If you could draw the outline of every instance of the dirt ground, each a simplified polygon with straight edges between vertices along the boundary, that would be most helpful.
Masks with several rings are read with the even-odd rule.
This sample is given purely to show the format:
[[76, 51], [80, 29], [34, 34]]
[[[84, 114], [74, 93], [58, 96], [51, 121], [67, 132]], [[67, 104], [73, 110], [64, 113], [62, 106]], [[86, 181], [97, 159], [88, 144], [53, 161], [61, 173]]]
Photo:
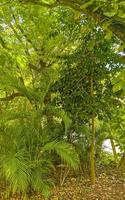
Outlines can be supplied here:
[[[48, 198], [44, 198], [40, 195], [34, 195], [29, 199], [34, 200], [125, 200], [125, 180], [124, 176], [119, 173], [120, 172], [112, 169], [107, 172], [101, 172], [98, 176], [97, 180], [96, 181], [96, 185], [94, 186], [91, 185], [89, 179], [82, 176], [81, 177], [73, 178], [68, 178], [62, 187], [56, 186], [53, 190], [51, 196]], [[14, 198], [9, 198], [9, 200], [18, 200], [22, 198], [17, 197], [12, 197]], [[5, 198], [1, 198], [1, 200], [5, 200]]]
[[[93, 186], [90, 184], [90, 180], [81, 176], [82, 177], [74, 178], [69, 178], [62, 187], [55, 187], [55, 190], [54, 188], [53, 193], [50, 198], [44, 199], [47, 200], [125, 200], [125, 179], [123, 175], [118, 170], [114, 169], [111, 169], [104, 172], [99, 173], [98, 177], [96, 181], [96, 184], [97, 185]], [[34, 200], [41, 199], [40, 197], [33, 197], [32, 199]]]

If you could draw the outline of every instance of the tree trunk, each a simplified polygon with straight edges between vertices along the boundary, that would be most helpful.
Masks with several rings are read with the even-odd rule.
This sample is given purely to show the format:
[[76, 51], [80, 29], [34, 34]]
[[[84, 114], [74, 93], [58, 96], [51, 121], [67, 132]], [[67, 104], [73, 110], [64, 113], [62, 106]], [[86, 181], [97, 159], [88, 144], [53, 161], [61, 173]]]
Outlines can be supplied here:
[[[91, 131], [91, 141], [90, 156], [90, 172], [91, 182], [94, 186], [96, 177], [95, 172], [95, 114], [92, 110], [92, 114], [91, 121], [92, 124], [91, 128], [92, 126]], [[93, 77], [91, 74], [90, 87], [90, 94], [92, 98], [94, 96], [93, 85]]]
[[121, 169], [125, 169], [125, 152], [124, 152], [119, 163], [119, 168]]
[[117, 162], [117, 154], [114, 142], [112, 138], [110, 140], [111, 144], [114, 157], [116, 164]]

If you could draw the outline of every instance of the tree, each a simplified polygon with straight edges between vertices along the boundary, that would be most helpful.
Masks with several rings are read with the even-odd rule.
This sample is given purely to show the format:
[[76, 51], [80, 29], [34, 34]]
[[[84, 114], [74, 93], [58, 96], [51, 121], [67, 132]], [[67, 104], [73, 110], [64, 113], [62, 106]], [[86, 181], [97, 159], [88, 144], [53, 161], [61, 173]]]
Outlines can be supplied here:
[[60, 96], [57, 97], [57, 103], [61, 105], [69, 114], [73, 122], [75, 131], [77, 132], [76, 127], [79, 127], [88, 124], [90, 128], [90, 139], [89, 143], [90, 163], [90, 168], [91, 180], [92, 184], [95, 184], [95, 136], [96, 132], [95, 125], [95, 118], [104, 119], [110, 115], [110, 108], [113, 102], [113, 96], [111, 79], [113, 74], [120, 70], [119, 69], [120, 63], [116, 60], [115, 55], [111, 49], [112, 43], [107, 41], [104, 37], [104, 33], [100, 29], [96, 27], [94, 30], [86, 35], [83, 40], [79, 39], [79, 46], [75, 50], [75, 52], [70, 55], [62, 57], [62, 69], [61, 73], [62, 75], [55, 87], [56, 91], [60, 91]]
[[[1, 8], [1, 49], [0, 75], [1, 77], [0, 87], [1, 91], [0, 95], [1, 111], [1, 119], [0, 123], [1, 131], [0, 141], [1, 145], [1, 150], [0, 161], [2, 178], [8, 182], [9, 193], [22, 193], [25, 195], [33, 191], [41, 192], [47, 196], [53, 181], [49, 178], [52, 173], [53, 166], [62, 162], [74, 169], [78, 167], [79, 163], [78, 155], [72, 145], [67, 143], [59, 134], [66, 131], [70, 124], [70, 119], [66, 113], [62, 109], [50, 107], [51, 97], [49, 94], [49, 90], [58, 78], [58, 63], [53, 56], [58, 49], [58, 45], [61, 45], [62, 36], [56, 31], [60, 28], [58, 18], [54, 17], [47, 11], [43, 9], [37, 10], [32, 8], [31, 11], [33, 18], [31, 21], [27, 11], [18, 6], [12, 7], [7, 6]], [[55, 46], [55, 41], [60, 43]], [[59, 26], [57, 30], [55, 24]], [[37, 39], [33, 36], [34, 32]], [[42, 21], [38, 22], [41, 17]], [[61, 48], [65, 48], [64, 44]], [[38, 18], [34, 16], [39, 16]]]
[[123, 41], [125, 40], [124, 36], [125, 32], [125, 25], [124, 21], [125, 15], [124, 16], [125, 5], [124, 1], [117, 1], [113, 0], [109, 2], [110, 1], [101, 1], [91, 0], [87, 1], [75, 0], [61, 0], [49, 1], [49, 0], [45, 3], [44, 1], [36, 0], [37, 1], [28, 0], [25, 0], [21, 1], [18, 2], [22, 2], [23, 4], [27, 4], [29, 3], [44, 7], [49, 8], [51, 9], [61, 5], [62, 6], [70, 7], [71, 8], [75, 10], [83, 13], [88, 16], [92, 17], [97, 23], [101, 24], [104, 29], [104, 30], [113, 32], [115, 35]]
[[[125, 117], [121, 113], [123, 108], [124, 98], [121, 93], [121, 89], [124, 84], [124, 78], [122, 69], [124, 66], [123, 56], [124, 44], [121, 45], [120, 37], [123, 41], [122, 29], [119, 33], [116, 28], [125, 26], [120, 17], [121, 13], [124, 9], [121, 3], [112, 1], [112, 6], [113, 10], [108, 10], [106, 2], [90, 1], [67, 1], [63, 0], [57, 1], [34, 1], [30, 0], [16, 1], [8, 1], [2, 0], [0, 4], [0, 13], [1, 17], [0, 22], [0, 75], [1, 79], [0, 84], [0, 136], [1, 150], [0, 161], [2, 178], [7, 181], [10, 191], [14, 193], [17, 192], [26, 194], [36, 190], [48, 194], [52, 181], [51, 179], [54, 167], [63, 163], [73, 169], [78, 169], [80, 155], [81, 167], [85, 160], [85, 164], [90, 170], [92, 184], [95, 184], [95, 164], [100, 155], [97, 155], [98, 147], [102, 148], [103, 139], [113, 136], [122, 149], [124, 149], [124, 143], [122, 130], [118, 123], [122, 121], [122, 117]], [[111, 129], [107, 131], [106, 135], [97, 129], [98, 124], [108, 124], [107, 127]], [[115, 121], [117, 114], [115, 111], [121, 108], [120, 112], [121, 116]], [[123, 55], [118, 55], [120, 50]], [[113, 150], [116, 151], [112, 142]]]

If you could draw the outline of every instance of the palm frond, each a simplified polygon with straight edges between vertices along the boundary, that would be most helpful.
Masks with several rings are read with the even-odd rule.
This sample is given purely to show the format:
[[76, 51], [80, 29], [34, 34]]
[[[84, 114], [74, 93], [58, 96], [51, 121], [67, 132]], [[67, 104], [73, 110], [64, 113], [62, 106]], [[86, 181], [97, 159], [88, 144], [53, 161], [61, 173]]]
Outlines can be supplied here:
[[47, 170], [43, 170], [42, 166], [38, 166], [40, 167], [35, 167], [37, 168], [33, 169], [31, 176], [31, 186], [34, 191], [42, 192], [45, 196], [48, 196], [50, 194], [50, 190], [53, 184], [52, 183], [52, 179], [47, 178], [48, 171]]
[[78, 155], [72, 145], [64, 142], [62, 141], [56, 142], [58, 141], [54, 141], [49, 143], [48, 143], [42, 148], [41, 153], [43, 153], [45, 151], [55, 151], [61, 158], [64, 162], [65, 162], [71, 167], [75, 169], [78, 168], [79, 164], [79, 159]]
[[9, 183], [11, 190], [13, 193], [17, 192], [21, 192], [25, 193], [27, 190], [29, 185], [30, 171], [28, 167], [28, 162], [27, 160], [22, 153], [19, 152], [13, 155], [12, 154], [3, 156], [3, 158], [1, 160], [1, 166], [3, 173], [4, 174], [6, 179]]

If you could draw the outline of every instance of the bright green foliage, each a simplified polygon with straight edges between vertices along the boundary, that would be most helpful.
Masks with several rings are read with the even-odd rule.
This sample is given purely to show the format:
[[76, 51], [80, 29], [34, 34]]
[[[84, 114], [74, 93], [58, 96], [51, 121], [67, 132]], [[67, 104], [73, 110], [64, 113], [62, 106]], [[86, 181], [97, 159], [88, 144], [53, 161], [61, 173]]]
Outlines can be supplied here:
[[4, 155], [1, 159], [1, 164], [2, 172], [5, 176], [6, 180], [10, 183], [10, 190], [11, 188], [13, 193], [17, 192], [21, 192], [26, 193], [26, 192], [28, 189], [30, 178], [30, 170], [28, 168], [28, 159], [24, 157], [25, 155], [21, 154], [24, 152], [19, 152], [13, 155], [14, 154], [11, 154], [6, 156]]
[[[109, 5], [108, 1], [86, 0], [88, 1], [76, 0], [62, 0], [58, 1], [50, 0], [46, 1], [38, 0], [22, 0], [9, 1], [1, 0], [0, 5], [0, 111], [0, 171], [1, 179], [6, 181], [9, 193], [19, 193], [25, 195], [35, 192], [40, 192], [46, 195], [50, 195], [50, 188], [54, 185], [53, 174], [53, 170], [56, 171], [57, 165], [64, 164], [74, 170], [79, 170], [79, 165], [83, 170], [89, 168], [90, 162], [90, 150], [92, 138], [91, 130], [92, 126], [91, 122], [92, 114], [94, 112], [95, 128], [95, 153], [94, 157], [98, 164], [103, 151], [102, 146], [104, 140], [108, 138], [112, 138], [120, 148], [121, 153], [118, 159], [123, 158], [125, 150], [124, 123], [125, 116], [124, 107], [125, 75], [124, 70], [124, 13], [125, 9], [124, 2], [112, 0]], [[91, 76], [93, 79], [93, 96], [91, 94]]]
[[125, 29], [124, 31], [125, 26], [124, 19], [125, 19], [125, 15], [124, 13], [125, 9], [125, 5], [124, 1], [118, 0], [112, 0], [110, 1], [106, 0], [102, 1], [94, 0], [84, 0], [86, 1], [80, 0], [73, 0], [75, 1], [69, 0], [62, 0], [58, 1], [58, 0], [53, 1], [47, 0], [49, 1], [39, 0], [34, 1], [30, 0], [22, 0], [24, 1], [20, 1], [26, 5], [37, 5], [43, 7], [52, 9], [58, 7], [59, 5], [65, 7], [69, 7], [86, 15], [94, 19], [95, 22], [97, 22], [103, 26], [104, 25], [108, 23], [109, 24], [106, 29], [106, 31], [109, 35], [109, 32], [115, 33], [122, 41], [125, 41], [125, 36], [124, 38]]
[[78, 166], [78, 162], [79, 160], [77, 155], [71, 145], [68, 144], [63, 142], [49, 142], [51, 143], [46, 143], [48, 144], [44, 146], [42, 150], [42, 154], [44, 150], [45, 151], [52, 151], [52, 150], [56, 151], [59, 156], [61, 156], [62, 160], [64, 160], [64, 162], [65, 162], [70, 166], [73, 168], [77, 168]]
[[[49, 174], [51, 174], [53, 164], [51, 156], [51, 150], [58, 154], [65, 163], [74, 169], [78, 167], [79, 161], [78, 155], [76, 153], [73, 147], [67, 143], [54, 141], [45, 143], [42, 132], [44, 132], [44, 127], [43, 130], [39, 123], [43, 119], [40, 119], [40, 115], [36, 116], [36, 113], [31, 113], [31, 117], [30, 115], [25, 118], [19, 118], [17, 122], [15, 120], [6, 122], [5, 125], [3, 122], [3, 129], [2, 126], [0, 141], [1, 145], [4, 144], [1, 148], [1, 165], [2, 173], [5, 177], [9, 184], [10, 189], [13, 193], [17, 192], [21, 192], [26, 193], [31, 188], [36, 191], [43, 192], [46, 196], [50, 190], [49, 190], [52, 185], [52, 180], [47, 178]], [[51, 138], [48, 134], [48, 142]]]

